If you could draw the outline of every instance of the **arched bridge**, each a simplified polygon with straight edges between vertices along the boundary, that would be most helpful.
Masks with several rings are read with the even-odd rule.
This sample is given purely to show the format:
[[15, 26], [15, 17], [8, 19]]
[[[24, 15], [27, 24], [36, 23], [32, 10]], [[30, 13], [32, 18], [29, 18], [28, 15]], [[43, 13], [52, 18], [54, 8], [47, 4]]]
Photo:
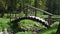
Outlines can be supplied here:
[[27, 17], [18, 18], [15, 20], [11, 21], [11, 23], [14, 23], [12, 24], [20, 22], [22, 20], [27, 19], [35, 21], [41, 23], [47, 27], [50, 27], [47, 21], [41, 18], [33, 16], [31, 16]]
[[20, 22], [22, 20], [26, 19], [35, 21], [40, 23], [44, 25], [45, 27], [49, 28], [51, 26], [49, 24], [51, 17], [53, 14], [50, 13], [40, 9], [30, 6], [26, 7], [28, 8], [24, 8], [26, 9], [30, 8], [31, 9], [40, 11], [47, 14], [48, 16], [49, 14], [48, 21], [46, 21], [46, 20], [39, 17], [33, 16], [27, 16], [27, 13], [25, 14], [26, 16], [25, 17], [21, 17], [20, 19], [20, 17], [15, 19], [16, 20], [13, 20], [10, 22], [12, 26], [10, 27], [14, 30], [12, 31], [16, 30], [17, 27], [18, 30], [14, 32], [22, 31], [26, 31], [20, 28], [22, 27], [19, 27], [18, 22]]

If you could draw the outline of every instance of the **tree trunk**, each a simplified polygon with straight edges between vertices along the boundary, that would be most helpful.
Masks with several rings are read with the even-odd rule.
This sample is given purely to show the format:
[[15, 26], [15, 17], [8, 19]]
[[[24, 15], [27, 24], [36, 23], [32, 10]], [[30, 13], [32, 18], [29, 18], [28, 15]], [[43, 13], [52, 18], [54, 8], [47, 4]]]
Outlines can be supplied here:
[[0, 4], [0, 12], [1, 16], [0, 17], [3, 17], [5, 12], [5, 9], [1, 1]]
[[53, 1], [51, 0], [47, 0], [47, 4], [46, 5], [48, 9], [47, 8], [47, 12], [54, 13], [52, 12], [53, 10]]
[[[34, 7], [38, 8], [38, 0], [35, 0], [34, 3]], [[35, 16], [37, 16], [37, 12], [38, 11], [34, 10], [35, 12]]]
[[5, 8], [3, 6], [1, 13], [1, 17], [3, 17], [5, 12]]

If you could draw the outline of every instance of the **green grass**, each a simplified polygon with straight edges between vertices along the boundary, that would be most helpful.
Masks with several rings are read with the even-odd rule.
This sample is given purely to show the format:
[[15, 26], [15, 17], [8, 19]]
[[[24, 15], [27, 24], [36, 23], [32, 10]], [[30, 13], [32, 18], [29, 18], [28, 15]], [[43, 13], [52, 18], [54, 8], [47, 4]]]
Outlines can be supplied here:
[[30, 32], [24, 31], [26, 32], [18, 32], [18, 34], [33, 34], [33, 32], [29, 31]]
[[[52, 27], [48, 29], [43, 30], [37, 33], [38, 34], [55, 34], [57, 30], [58, 26], [58, 24], [60, 23], [56, 22], [50, 26], [52, 26]], [[18, 34], [33, 34], [33, 32], [29, 31], [25, 31], [27, 32], [18, 32]]]
[[9, 19], [4, 18], [0, 18], [0, 22], [5, 23], [9, 22]]
[[[43, 13], [41, 12], [37, 12], [37, 16], [41, 18], [48, 18], [48, 15], [43, 15]], [[20, 14], [16, 14], [16, 17], [24, 17], [26, 15], [23, 13], [18, 13]], [[60, 18], [60, 15], [53, 15], [52, 18], [56, 18]], [[6, 13], [4, 16], [4, 18], [9, 17], [10, 17], [10, 16], [10, 14], [7, 15]], [[15, 14], [12, 14], [11, 16], [13, 17], [15, 17]], [[28, 15], [30, 16], [29, 12]], [[34, 14], [31, 15], [34, 16]], [[58, 16], [59, 17], [57, 17], [57, 16]]]
[[52, 28], [50, 28], [39, 33], [40, 34], [55, 34], [57, 30], [58, 26], [58, 24], [60, 23], [56, 22], [52, 25]]
[[[54, 24], [52, 24], [52, 28], [47, 29], [42, 31], [38, 32], [38, 34], [55, 34], [57, 30], [57, 28], [59, 23], [57, 22], [54, 23]], [[20, 22], [20, 26], [24, 25], [24, 27], [26, 27], [28, 29], [32, 27], [27, 26], [27, 24], [32, 24], [33, 27], [35, 24], [37, 26], [40, 28], [40, 27], [43, 28], [43, 26], [41, 24], [39, 24], [39, 22], [36, 22], [31, 20], [23, 20]], [[7, 27], [7, 26], [5, 26], [8, 22], [10, 22], [10, 18], [7, 18], [7, 14], [5, 14], [5, 16], [3, 18], [0, 18], [0, 32], [3, 28], [1, 27], [1, 22], [3, 24], [2, 26], [4, 27]], [[18, 34], [33, 34], [33, 32], [30, 31], [26, 31], [26, 32], [18, 32]], [[48, 17], [48, 15], [43, 15], [41, 14], [41, 15], [40, 14], [37, 14], [37, 16], [42, 18], [47, 18]], [[54, 16], [52, 16], [52, 18], [60, 18], [60, 16], [59, 15], [54, 15]], [[21, 17], [22, 16], [23, 17], [24, 15], [23, 14], [17, 14], [17, 17]], [[12, 15], [14, 17], [14, 14]], [[11, 20], [14, 20], [15, 18]], [[57, 16], [58, 16], [58, 17]], [[5, 24], [5, 25], [4, 24]], [[9, 25], [8, 25], [9, 26]], [[33, 29], [33, 28], [32, 28]]]
[[[52, 28], [50, 28], [38, 33], [38, 34], [55, 34], [57, 30], [57, 27], [59, 23], [58, 22], [55, 22], [54, 24], [52, 24]], [[33, 32], [30, 32], [30, 31], [27, 32], [27, 31], [26, 32], [18, 32], [18, 34], [33, 34]], [[0, 21], [0, 22], [3, 22], [4, 23], [3, 21], [5, 21], [5, 20], [8, 21], [9, 19], [7, 19], [5, 18], [4, 20], [3, 18], [0, 18], [0, 20], [3, 20], [3, 21]], [[31, 22], [30, 20], [27, 21], [26, 19], [25, 22], [26, 22], [26, 24], [28, 24], [28, 22]], [[20, 21], [23, 22], [23, 21]], [[5, 22], [6, 23], [6, 22]]]
[[[31, 31], [40, 29], [45, 28], [45, 26], [38, 22], [37, 22], [30, 20], [21, 20], [23, 21], [19, 22], [19, 25], [22, 27]], [[36, 26], [37, 26], [37, 27], [36, 28]]]

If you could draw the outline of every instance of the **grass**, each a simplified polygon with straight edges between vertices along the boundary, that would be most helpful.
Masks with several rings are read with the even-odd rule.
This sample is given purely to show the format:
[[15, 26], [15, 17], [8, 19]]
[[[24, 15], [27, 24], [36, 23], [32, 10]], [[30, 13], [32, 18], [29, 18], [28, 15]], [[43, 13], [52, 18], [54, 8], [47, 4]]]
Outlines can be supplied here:
[[[59, 22], [55, 22], [55, 23], [51, 25], [53, 27], [39, 32], [37, 33], [39, 34], [55, 34], [56, 33]], [[24, 20], [27, 24], [29, 21], [30, 20]], [[26, 34], [24, 33], [26, 32], [21, 32], [23, 33]], [[26, 33], [29, 34], [27, 31]], [[22, 33], [20, 32], [19, 32], [20, 34]], [[29, 33], [31, 34], [33, 33]], [[31, 22], [32, 21], [30, 21], [30, 22]], [[22, 21], [22, 23], [23, 23], [23, 22]]]
[[[43, 30], [37, 33], [38, 34], [55, 34], [56, 33], [59, 22], [55, 22], [55, 23], [51, 25], [52, 27], [48, 29]], [[18, 34], [32, 34], [34, 33], [30, 31], [27, 31], [23, 32], [18, 32]]]
[[55, 34], [57, 30], [58, 24], [60, 23], [56, 22], [53, 24], [52, 23], [52, 28], [47, 29], [39, 33], [40, 34], [40, 33], [43, 34]]
[[9, 22], [10, 19], [2, 18], [0, 18], [0, 22], [5, 23]]
[[26, 32], [18, 32], [18, 34], [33, 34], [33, 32], [29, 31], [30, 32], [24, 31]]
[[[48, 15], [43, 15], [43, 13], [41, 12], [37, 12], [37, 17], [44, 18], [48, 18]], [[16, 17], [24, 17], [26, 15], [23, 13], [18, 13], [20, 14], [16, 14]], [[56, 18], [60, 18], [60, 15], [53, 15], [52, 18]], [[10, 17], [10, 14], [6, 14], [5, 13], [4, 18], [9, 17]], [[11, 14], [12, 17], [15, 17], [15, 14]], [[29, 12], [28, 15], [30, 16]], [[33, 13], [32, 15], [34, 15]], [[57, 17], [57, 16], [58, 16], [59, 17]]]
[[[57, 28], [59, 23], [58, 22], [55, 22], [54, 24], [52, 24], [52, 28], [51, 28], [38, 32], [38, 34], [55, 34], [57, 30]], [[32, 27], [34, 24], [42, 28], [41, 24], [39, 24], [39, 22], [36, 22], [31, 20], [23, 20], [20, 22], [20, 24], [23, 24], [19, 26], [26, 25], [26, 27], [29, 29], [29, 28], [31, 28], [31, 27], [27, 26], [27, 24], [32, 24]], [[3, 18], [0, 18], [0, 23], [3, 23], [6, 24], [7, 23], [10, 22], [10, 18], [6, 18], [7, 17], [7, 14], [5, 14], [5, 16]], [[26, 32], [18, 32], [18, 34], [33, 34], [33, 32], [30, 31], [26, 31]], [[48, 15], [42, 15], [42, 14], [40, 15], [40, 14], [37, 14], [37, 16], [42, 18], [47, 18], [48, 17]], [[54, 16], [52, 16], [52, 18], [60, 18], [60, 16], [59, 15], [54, 15]], [[22, 14], [21, 15], [17, 14], [17, 17], [21, 17], [22, 16]], [[2, 29], [0, 25], [0, 32]], [[14, 14], [12, 15], [14, 17]], [[6, 27], [6, 26], [2, 25], [3, 26]], [[24, 16], [24, 15], [23, 15]], [[58, 16], [58, 17], [57, 17]], [[13, 20], [13, 19], [12, 20]], [[24, 24], [25, 23], [25, 24]], [[24, 26], [25, 27], [25, 26]], [[32, 28], [33, 29], [33, 28]]]
[[19, 22], [19, 25], [22, 27], [31, 31], [40, 29], [45, 28], [45, 26], [38, 22], [37, 22], [30, 20], [21, 20], [23, 21]]

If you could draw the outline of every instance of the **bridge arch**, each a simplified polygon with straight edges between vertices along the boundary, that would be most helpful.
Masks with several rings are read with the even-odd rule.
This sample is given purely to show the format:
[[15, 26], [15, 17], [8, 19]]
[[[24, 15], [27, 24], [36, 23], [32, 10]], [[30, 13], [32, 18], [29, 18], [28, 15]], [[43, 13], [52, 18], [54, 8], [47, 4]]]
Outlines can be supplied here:
[[38, 17], [32, 16], [28, 16], [30, 17], [26, 17], [18, 18], [12, 21], [11, 22], [13, 29], [15, 29], [15, 27], [19, 29], [18, 31], [25, 31], [23, 30], [18, 26], [18, 22], [20, 22], [20, 21], [25, 19], [32, 20], [38, 22], [42, 24], [46, 27], [48, 27], [46, 28], [50, 27], [47, 21], [45, 21], [45, 20]]

